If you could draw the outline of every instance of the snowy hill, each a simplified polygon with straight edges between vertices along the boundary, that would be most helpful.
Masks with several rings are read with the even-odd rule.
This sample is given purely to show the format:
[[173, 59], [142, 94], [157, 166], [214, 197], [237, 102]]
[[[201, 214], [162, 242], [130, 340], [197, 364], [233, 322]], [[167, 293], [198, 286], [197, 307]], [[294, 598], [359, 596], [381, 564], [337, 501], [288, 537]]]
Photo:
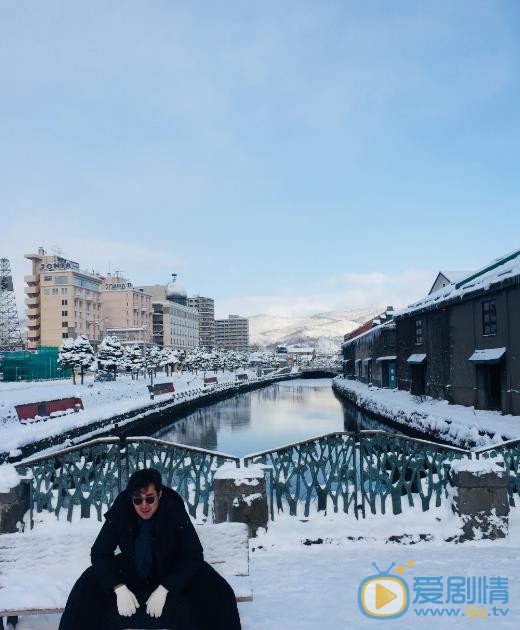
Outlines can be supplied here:
[[371, 309], [358, 309], [347, 311], [335, 311], [299, 318], [292, 318], [263, 315], [257, 315], [249, 318], [250, 326], [250, 343], [262, 346], [272, 346], [279, 344], [311, 343], [316, 346], [317, 350], [324, 353], [337, 352], [343, 340], [343, 335], [353, 330], [363, 323], [374, 317], [381, 312], [384, 308], [375, 308]]

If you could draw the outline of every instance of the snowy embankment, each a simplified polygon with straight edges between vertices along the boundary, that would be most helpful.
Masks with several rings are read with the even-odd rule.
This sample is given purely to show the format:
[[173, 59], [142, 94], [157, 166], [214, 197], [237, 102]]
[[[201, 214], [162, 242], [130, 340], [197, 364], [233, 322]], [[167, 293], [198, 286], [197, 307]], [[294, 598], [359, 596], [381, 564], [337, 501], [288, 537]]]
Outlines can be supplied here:
[[[115, 382], [94, 382], [93, 376], [86, 377], [83, 385], [66, 380], [59, 380], [40, 382], [0, 383], [0, 452], [10, 452], [14, 456], [18, 449], [37, 441], [62, 435], [79, 427], [86, 427], [97, 422], [132, 412], [154, 413], [158, 404], [172, 399], [172, 394], [158, 395], [151, 401], [147, 386], [150, 380], [143, 378], [132, 380], [128, 375], [120, 375]], [[235, 372], [177, 373], [169, 377], [159, 374], [155, 382], [172, 382], [175, 388], [175, 398], [171, 405], [180, 404], [206, 396], [214, 392], [237, 387]], [[74, 396], [81, 397], [85, 409], [78, 412], [51, 418], [49, 420], [22, 424], [18, 420], [14, 405], [64, 398]], [[204, 387], [204, 375], [218, 377], [218, 385]], [[261, 382], [256, 376], [256, 372], [250, 371], [248, 375], [249, 379], [246, 384]]]
[[[371, 516], [359, 520], [343, 514], [322, 515], [314, 514], [306, 520], [279, 515], [265, 533], [250, 541], [250, 575], [254, 598], [252, 602], [239, 604], [243, 630], [319, 630], [325, 626], [330, 630], [374, 630], [374, 619], [365, 616], [358, 606], [358, 588], [363, 579], [379, 574], [372, 562], [383, 572], [396, 563], [389, 575], [396, 578], [402, 577], [409, 586], [409, 608], [403, 616], [387, 623], [400, 630], [416, 630], [419, 624], [429, 630], [457, 628], [471, 620], [461, 596], [479, 608], [479, 594], [471, 590], [473, 576], [500, 577], [507, 579], [508, 601], [486, 602], [487, 618], [493, 628], [516, 630], [520, 613], [520, 600], [517, 595], [520, 578], [520, 566], [516, 559], [520, 552], [520, 511], [516, 508], [511, 512], [509, 537], [499, 541], [476, 541], [459, 544], [445, 541], [459, 531], [460, 522], [446, 505], [426, 512], [411, 508], [401, 515]], [[74, 554], [78, 575], [89, 562], [89, 545], [102, 524], [90, 519], [73, 523], [59, 522], [51, 515], [46, 515], [36, 525], [34, 532], [36, 538], [40, 527], [56, 538], [56, 548], [73, 530], [76, 546], [84, 534], [85, 544], [68, 553]], [[57, 630], [60, 615], [21, 618], [17, 630]], [[448, 579], [457, 576], [451, 595], [460, 599], [446, 605], [450, 609], [459, 611], [457, 620], [447, 615], [440, 621], [437, 616], [424, 614], [425, 609], [442, 610], [447, 597]], [[416, 579], [425, 586], [425, 575], [430, 580], [428, 592], [424, 593], [431, 603], [421, 604], [417, 600]], [[41, 590], [53, 587], [47, 576]], [[493, 617], [492, 606], [500, 608], [498, 617]], [[439, 601], [439, 584], [443, 589]], [[466, 591], [466, 578], [471, 581]]]
[[425, 396], [418, 397], [401, 390], [382, 389], [338, 376], [333, 381], [333, 388], [340, 394], [352, 402], [361, 409], [375, 414], [393, 422], [410, 427], [425, 434], [434, 436], [458, 446], [467, 448], [482, 447], [508, 440], [520, 438], [520, 416], [503, 415], [499, 412], [476, 409], [459, 405], [453, 405], [444, 400], [438, 400]]

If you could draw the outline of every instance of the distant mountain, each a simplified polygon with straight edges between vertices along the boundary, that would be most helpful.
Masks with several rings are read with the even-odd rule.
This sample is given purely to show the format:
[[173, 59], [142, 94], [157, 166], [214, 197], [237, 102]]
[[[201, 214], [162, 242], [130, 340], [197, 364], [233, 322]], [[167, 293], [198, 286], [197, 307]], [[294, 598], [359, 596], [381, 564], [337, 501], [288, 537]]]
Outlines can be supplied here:
[[339, 351], [344, 335], [379, 314], [384, 308], [375, 308], [371, 309], [358, 309], [347, 311], [337, 311], [322, 313], [300, 318], [293, 318], [264, 315], [257, 315], [249, 318], [250, 326], [250, 343], [269, 347], [279, 344], [289, 344], [304, 343], [314, 345], [319, 353], [329, 353]]

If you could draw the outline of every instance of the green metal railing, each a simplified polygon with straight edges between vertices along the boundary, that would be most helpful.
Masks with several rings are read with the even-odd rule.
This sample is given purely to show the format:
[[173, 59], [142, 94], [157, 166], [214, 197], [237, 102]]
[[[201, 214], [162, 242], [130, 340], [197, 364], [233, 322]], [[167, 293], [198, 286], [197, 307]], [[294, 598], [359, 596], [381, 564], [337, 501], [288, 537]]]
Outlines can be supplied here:
[[468, 451], [423, 440], [390, 434], [383, 431], [361, 431], [356, 442], [360, 458], [358, 495], [361, 499], [360, 508], [364, 517], [368, 509], [373, 515], [379, 511], [384, 514], [390, 506], [394, 514], [402, 513], [404, 505], [421, 507], [423, 511], [440, 505], [445, 495], [451, 461], [469, 456]]
[[390, 507], [394, 514], [402, 513], [404, 503], [410, 506], [419, 505], [424, 511], [433, 505], [439, 506], [445, 493], [450, 461], [470, 455], [465, 450], [379, 431], [361, 431], [360, 433], [338, 432], [306, 440], [275, 449], [250, 455], [244, 458], [245, 465], [260, 464], [269, 469], [268, 486], [271, 518], [275, 518], [275, 512], [288, 511], [290, 515], [309, 516], [312, 506], [319, 511], [332, 510], [336, 512], [341, 511], [364, 517], [367, 512], [385, 514]]
[[458, 448], [379, 431], [362, 431], [357, 433], [345, 432], [331, 433], [244, 457], [242, 462], [238, 457], [147, 437], [115, 438], [98, 439], [45, 456], [29, 459], [16, 466], [19, 472], [32, 478], [32, 509], [38, 512], [51, 511], [59, 517], [65, 512], [69, 521], [76, 512], [82, 517], [90, 517], [92, 511], [100, 521], [103, 513], [126, 486], [129, 476], [137, 469], [153, 466], [161, 472], [165, 484], [177, 490], [183, 498], [191, 515], [209, 517], [212, 506], [214, 475], [219, 466], [232, 461], [236, 466], [261, 464], [267, 472], [266, 481], [271, 520], [280, 512], [308, 517], [311, 511], [329, 511], [353, 514], [357, 518], [371, 514], [400, 513], [408, 506], [416, 506], [424, 511], [441, 504], [446, 495], [450, 462], [466, 457], [485, 458], [503, 456], [509, 479], [510, 504], [515, 506], [520, 490], [520, 439], [473, 452]]
[[199, 508], [206, 517], [209, 513], [214, 474], [217, 468], [225, 462], [239, 463], [239, 458], [215, 452], [149, 438], [131, 438], [101, 438], [45, 456], [28, 459], [15, 467], [21, 475], [31, 475], [31, 508], [37, 512], [50, 511], [59, 517], [64, 510], [70, 522], [75, 511], [79, 510], [81, 518], [90, 517], [93, 507], [98, 520], [102, 521], [102, 514], [125, 487], [129, 477], [135, 470], [147, 466], [152, 466], [160, 471], [166, 484], [174, 488], [181, 494], [191, 515], [195, 517]]

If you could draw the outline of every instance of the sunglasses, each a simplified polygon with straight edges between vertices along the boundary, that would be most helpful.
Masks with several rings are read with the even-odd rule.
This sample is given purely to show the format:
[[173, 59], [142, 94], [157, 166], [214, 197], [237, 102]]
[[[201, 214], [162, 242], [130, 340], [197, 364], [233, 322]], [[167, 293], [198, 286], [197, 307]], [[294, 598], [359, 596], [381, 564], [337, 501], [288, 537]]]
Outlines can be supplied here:
[[158, 497], [156, 496], [147, 496], [145, 497], [132, 497], [132, 500], [133, 504], [137, 506], [142, 504], [144, 502], [150, 505], [154, 504]]

